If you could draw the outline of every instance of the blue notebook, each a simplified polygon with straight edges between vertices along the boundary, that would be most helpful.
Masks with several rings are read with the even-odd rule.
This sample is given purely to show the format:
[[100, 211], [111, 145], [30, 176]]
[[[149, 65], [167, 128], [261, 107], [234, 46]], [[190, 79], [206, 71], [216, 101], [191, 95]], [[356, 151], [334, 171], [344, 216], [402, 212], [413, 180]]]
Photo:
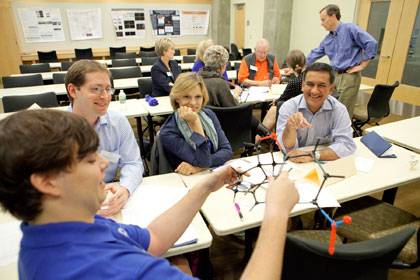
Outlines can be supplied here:
[[378, 157], [381, 158], [396, 158], [396, 154], [390, 154], [386, 153], [391, 147], [392, 145], [378, 134], [376, 132], [372, 131], [365, 135], [361, 138], [361, 142], [371, 151]]

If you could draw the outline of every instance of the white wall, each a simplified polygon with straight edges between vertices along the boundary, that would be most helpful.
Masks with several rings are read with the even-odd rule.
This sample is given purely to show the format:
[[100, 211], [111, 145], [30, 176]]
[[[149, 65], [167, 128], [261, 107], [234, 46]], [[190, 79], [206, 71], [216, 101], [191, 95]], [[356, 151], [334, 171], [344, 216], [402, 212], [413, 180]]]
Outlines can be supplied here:
[[246, 48], [254, 48], [257, 41], [263, 36], [264, 6], [265, 0], [231, 0], [231, 15], [230, 38], [230, 42], [234, 42], [235, 22], [234, 24], [235, 14], [235, 4], [245, 4], [245, 34], [244, 43]]
[[[149, 9], [155, 8], [176, 9], [209, 9], [211, 15], [211, 5], [205, 4], [157, 4], [141, 3], [137, 4], [119, 3], [71, 3], [35, 3], [17, 1], [12, 3], [15, 17], [15, 22], [18, 38], [18, 43], [22, 52], [32, 52], [37, 50], [44, 51], [48, 51], [52, 49], [65, 50], [70, 50], [74, 48], [85, 48], [89, 47], [96, 48], [107, 48], [111, 46], [115, 47], [122, 46], [150, 46], [154, 44], [156, 38], [153, 34], [149, 13]], [[23, 7], [46, 7], [46, 6], [60, 9], [64, 31], [65, 41], [49, 43], [26, 43], [23, 37], [23, 32], [18, 13], [18, 8]], [[102, 28], [103, 38], [98, 39], [75, 41], [71, 41], [67, 20], [67, 14], [66, 9], [70, 8], [75, 9], [92, 8], [101, 7], [102, 17]], [[146, 21], [146, 38], [141, 38], [117, 39], [115, 35], [114, 28], [110, 12], [112, 8], [144, 8]], [[176, 44], [196, 44], [202, 40], [211, 36], [211, 16], [210, 17], [208, 31], [208, 36], [176, 36], [170, 37]]]
[[[306, 55], [309, 54], [310, 50], [318, 46], [322, 39], [327, 35], [327, 31], [320, 25], [319, 12], [323, 7], [329, 4], [335, 4], [340, 7], [341, 15], [341, 21], [346, 22], [355, 22], [355, 16], [357, 0], [319, 0], [315, 1], [311, 0], [294, 0], [293, 4], [290, 45], [290, 49], [301, 49]], [[321, 61], [327, 62], [328, 60], [325, 56]]]

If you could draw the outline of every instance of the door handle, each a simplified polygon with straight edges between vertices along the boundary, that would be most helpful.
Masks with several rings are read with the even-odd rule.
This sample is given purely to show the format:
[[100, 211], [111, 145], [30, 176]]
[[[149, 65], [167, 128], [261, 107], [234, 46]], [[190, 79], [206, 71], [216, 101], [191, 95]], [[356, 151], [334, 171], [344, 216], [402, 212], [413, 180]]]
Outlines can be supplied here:
[[382, 55], [379, 57], [384, 58], [388, 59], [392, 57], [389, 55]]

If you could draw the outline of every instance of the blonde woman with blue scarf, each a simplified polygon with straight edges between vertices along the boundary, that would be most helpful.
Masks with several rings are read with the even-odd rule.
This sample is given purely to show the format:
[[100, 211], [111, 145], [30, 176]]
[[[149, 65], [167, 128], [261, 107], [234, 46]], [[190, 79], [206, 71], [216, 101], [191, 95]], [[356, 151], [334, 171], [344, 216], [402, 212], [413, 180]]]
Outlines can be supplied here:
[[190, 175], [198, 172], [206, 168], [214, 167], [222, 165], [232, 157], [232, 150], [216, 116], [210, 109], [203, 108], [208, 100], [208, 94], [202, 78], [195, 73], [191, 72], [179, 75], [170, 93], [170, 100], [175, 112], [169, 117], [160, 130], [160, 139], [166, 156], [171, 166], [175, 171], [184, 175]]

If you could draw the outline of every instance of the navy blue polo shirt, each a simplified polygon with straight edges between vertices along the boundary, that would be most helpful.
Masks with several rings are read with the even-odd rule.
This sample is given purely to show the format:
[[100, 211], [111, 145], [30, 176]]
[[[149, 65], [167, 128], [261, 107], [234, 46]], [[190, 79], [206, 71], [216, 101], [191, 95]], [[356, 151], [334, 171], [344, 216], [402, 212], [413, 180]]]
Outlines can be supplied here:
[[67, 222], [38, 225], [30, 225], [24, 222], [20, 225], [23, 235], [19, 256], [19, 279], [151, 279], [190, 279], [190, 277], [171, 265], [166, 259], [154, 257], [146, 251], [150, 243], [150, 235], [148, 230], [132, 225], [123, 225], [100, 216], [96, 216], [93, 224], [82, 222]]

